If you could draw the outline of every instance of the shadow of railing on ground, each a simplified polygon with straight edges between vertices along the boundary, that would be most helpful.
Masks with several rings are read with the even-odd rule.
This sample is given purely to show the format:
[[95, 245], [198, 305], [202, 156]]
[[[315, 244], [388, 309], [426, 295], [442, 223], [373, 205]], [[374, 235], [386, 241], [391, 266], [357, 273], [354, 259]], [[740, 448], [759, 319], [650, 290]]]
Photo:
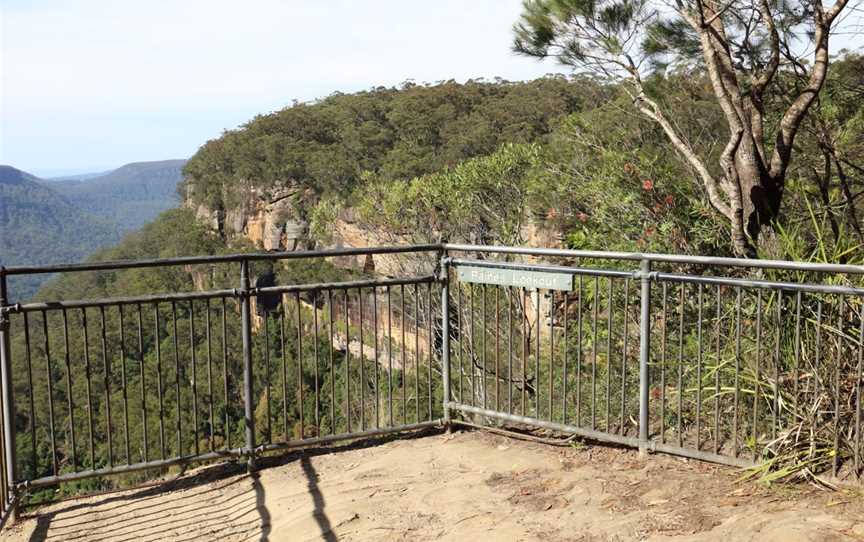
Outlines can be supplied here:
[[322, 538], [328, 542], [336, 542], [338, 539], [332, 529], [333, 529], [329, 519], [324, 511], [325, 503], [323, 496], [318, 485], [318, 475], [311, 463], [309, 455], [305, 455], [300, 458], [302, 468], [307, 480], [307, 485], [308, 491], [313, 500], [314, 508], [313, 515], [321, 531]]
[[[166, 538], [176, 542], [233, 537], [246, 541], [268, 542], [272, 530], [270, 513], [266, 506], [265, 489], [257, 475], [247, 476], [245, 463], [228, 462], [203, 468], [192, 474], [134, 489], [94, 496], [83, 496], [79, 499], [55, 504], [53, 510], [22, 516], [21, 521], [34, 517], [36, 525], [29, 536], [29, 542], [155, 542]], [[314, 456], [344, 451], [369, 448], [395, 440], [407, 440], [426, 437], [440, 432], [438, 427], [404, 434], [374, 437], [336, 446], [298, 450], [278, 455], [259, 457], [258, 462], [259, 469], [273, 468], [298, 461], [307, 479], [307, 486], [314, 505], [313, 515], [320, 528], [322, 539], [329, 541], [339, 540], [325, 511], [325, 500], [318, 484], [319, 478], [311, 462]]]
[[177, 542], [234, 537], [265, 542], [270, 538], [270, 515], [265, 506], [264, 488], [255, 477], [244, 476], [245, 465], [230, 463], [208, 468], [194, 475], [151, 486], [143, 489], [107, 496], [101, 499], [91, 497], [85, 502], [76, 502], [36, 516], [36, 525], [29, 538], [30, 542], [60, 541], [79, 542], [151, 542], [167, 539]]

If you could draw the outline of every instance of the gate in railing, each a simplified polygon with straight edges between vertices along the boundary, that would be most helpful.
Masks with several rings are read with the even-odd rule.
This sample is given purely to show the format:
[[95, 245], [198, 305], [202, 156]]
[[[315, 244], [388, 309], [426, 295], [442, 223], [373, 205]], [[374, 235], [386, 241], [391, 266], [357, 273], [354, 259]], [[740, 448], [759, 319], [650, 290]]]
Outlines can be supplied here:
[[[289, 448], [450, 424], [522, 423], [607, 442], [741, 466], [772, 457], [781, 449], [806, 455], [817, 449], [833, 471], [860, 468], [860, 397], [864, 291], [852, 284], [864, 267], [645, 254], [448, 245], [436, 245], [202, 257], [0, 269], [0, 353], [2, 357], [2, 517], [4, 521], [26, 495], [35, 500], [46, 487], [114, 476], [129, 486], [170, 466], [223, 458], [245, 458], [252, 468], [257, 455]], [[7, 279], [33, 273], [91, 273], [108, 283], [116, 273], [177, 267], [204, 269], [209, 286], [188, 291], [95, 299], [8, 304]], [[265, 274], [254, 268], [278, 260], [316, 261], [363, 257], [378, 273], [329, 282], [251, 281]], [[711, 268], [726, 268], [725, 277], [705, 274]]]

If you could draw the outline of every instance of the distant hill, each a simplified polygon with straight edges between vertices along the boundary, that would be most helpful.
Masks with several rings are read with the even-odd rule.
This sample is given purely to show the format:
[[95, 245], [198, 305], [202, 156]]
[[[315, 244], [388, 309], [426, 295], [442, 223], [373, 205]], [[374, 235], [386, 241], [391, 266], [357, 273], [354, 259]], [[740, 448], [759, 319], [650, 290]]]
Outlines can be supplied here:
[[59, 176], [43, 177], [43, 179], [53, 182], [62, 181], [81, 181], [90, 179], [96, 177], [102, 176], [110, 173], [110, 169], [106, 171], [103, 171]]
[[121, 233], [136, 230], [166, 210], [177, 206], [180, 202], [177, 187], [182, 178], [182, 170], [186, 160], [167, 160], [163, 161], [130, 163], [112, 171], [92, 177], [84, 175], [79, 180], [51, 180], [46, 182], [49, 187], [67, 198], [72, 204], [85, 211], [114, 222]]
[[[0, 265], [33, 264], [43, 264], [80, 260], [99, 248], [115, 243], [119, 238], [119, 230], [113, 222], [84, 211], [47, 185], [45, 181], [13, 167], [0, 165]], [[14, 277], [9, 280], [12, 299], [19, 300], [29, 297], [47, 277], [18, 278]]]
[[[41, 264], [80, 261], [99, 249], [116, 243], [123, 234], [140, 228], [163, 212], [180, 204], [177, 186], [181, 179], [184, 160], [132, 163], [109, 172], [93, 176], [85, 174], [76, 180], [45, 180], [10, 166], [0, 166], [0, 265]], [[10, 286], [14, 300], [29, 298], [47, 277], [10, 278]]]

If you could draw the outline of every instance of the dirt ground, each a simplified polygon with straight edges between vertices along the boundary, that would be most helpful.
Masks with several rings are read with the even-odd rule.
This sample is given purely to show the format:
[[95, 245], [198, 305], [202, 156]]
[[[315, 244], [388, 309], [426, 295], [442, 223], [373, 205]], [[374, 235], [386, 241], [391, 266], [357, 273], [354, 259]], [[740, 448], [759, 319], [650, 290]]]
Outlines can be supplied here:
[[800, 541], [864, 540], [864, 494], [850, 490], [827, 492], [807, 486], [766, 487], [738, 480], [740, 471], [659, 455], [641, 461], [634, 451], [592, 446], [560, 448], [476, 432], [460, 432], [321, 451], [297, 452], [250, 478], [237, 467], [216, 466], [198, 469], [182, 477], [153, 487], [55, 504], [18, 523], [0, 537], [10, 541], [130, 542], [212, 540], [228, 541], [383, 540], [472, 540], [625, 541], [632, 540]]

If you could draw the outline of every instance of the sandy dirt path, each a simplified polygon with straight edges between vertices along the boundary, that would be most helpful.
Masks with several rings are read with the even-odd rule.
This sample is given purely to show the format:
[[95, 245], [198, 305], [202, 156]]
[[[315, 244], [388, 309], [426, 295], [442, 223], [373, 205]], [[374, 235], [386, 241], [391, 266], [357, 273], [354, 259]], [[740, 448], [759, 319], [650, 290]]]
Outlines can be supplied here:
[[864, 540], [864, 495], [850, 491], [826, 492], [808, 486], [765, 488], [752, 483], [736, 483], [736, 470], [658, 455], [644, 461], [633, 451], [591, 446], [560, 448], [475, 432], [430, 436], [324, 452], [296, 453], [253, 478], [224, 466], [203, 468], [174, 481], [148, 488], [58, 503], [21, 522], [1, 536], [10, 541], [133, 542], [211, 540], [227, 541], [386, 540], [469, 540], [627, 541], [631, 540], [796, 541]]

